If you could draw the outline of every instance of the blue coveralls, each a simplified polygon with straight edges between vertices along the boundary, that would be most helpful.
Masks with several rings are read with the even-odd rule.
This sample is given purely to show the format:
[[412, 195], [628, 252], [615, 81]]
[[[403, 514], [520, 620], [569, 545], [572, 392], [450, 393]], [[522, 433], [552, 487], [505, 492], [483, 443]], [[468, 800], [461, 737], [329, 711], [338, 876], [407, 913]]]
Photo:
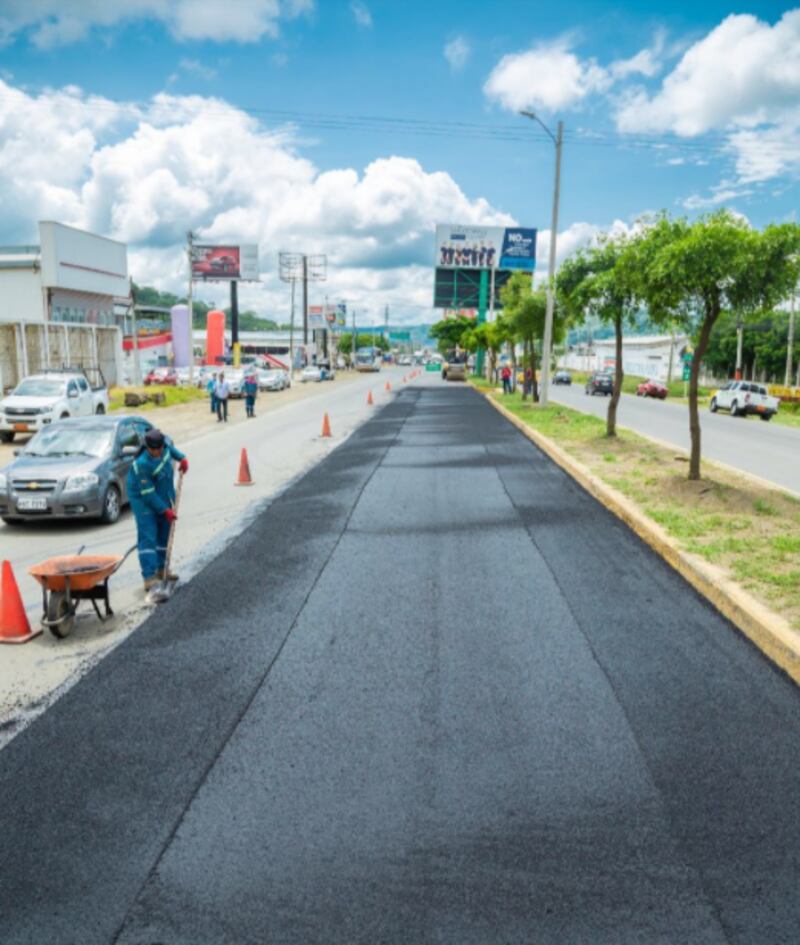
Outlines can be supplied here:
[[246, 415], [249, 417], [255, 417], [254, 410], [255, 402], [258, 391], [258, 386], [256, 381], [251, 378], [247, 378], [244, 385], [244, 389], [246, 400]]
[[181, 461], [185, 456], [174, 445], [167, 437], [161, 457], [154, 457], [144, 448], [130, 468], [127, 477], [127, 487], [129, 500], [137, 525], [137, 547], [142, 575], [145, 580], [153, 577], [165, 567], [166, 553], [170, 529], [170, 525], [163, 513], [173, 505], [175, 497], [174, 472], [173, 461]]

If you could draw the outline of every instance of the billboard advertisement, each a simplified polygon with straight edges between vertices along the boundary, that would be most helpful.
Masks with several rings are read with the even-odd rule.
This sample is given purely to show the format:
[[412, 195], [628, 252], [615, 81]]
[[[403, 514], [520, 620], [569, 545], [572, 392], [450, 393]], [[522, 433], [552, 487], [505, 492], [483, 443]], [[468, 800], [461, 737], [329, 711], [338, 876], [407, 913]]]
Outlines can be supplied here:
[[259, 281], [258, 265], [258, 246], [253, 244], [241, 245], [210, 245], [192, 244], [192, 277], [198, 281]]
[[536, 229], [515, 227], [445, 225], [436, 226], [436, 266], [442, 268], [498, 269], [534, 271], [536, 259]]
[[308, 324], [309, 328], [317, 330], [326, 329], [336, 324], [345, 325], [346, 315], [346, 303], [336, 303], [338, 304], [316, 305], [312, 305], [308, 306]]

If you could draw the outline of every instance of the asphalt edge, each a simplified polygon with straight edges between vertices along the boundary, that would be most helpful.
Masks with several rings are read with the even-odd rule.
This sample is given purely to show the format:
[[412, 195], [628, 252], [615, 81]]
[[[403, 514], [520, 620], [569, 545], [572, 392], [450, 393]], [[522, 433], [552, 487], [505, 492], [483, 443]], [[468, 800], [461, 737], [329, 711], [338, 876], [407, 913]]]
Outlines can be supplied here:
[[530, 427], [487, 392], [478, 391], [500, 413], [591, 495], [624, 523], [755, 645], [769, 659], [800, 685], [800, 636], [785, 619], [762, 604], [746, 591], [728, 579], [724, 573], [701, 559], [682, 550], [661, 526], [651, 520], [630, 500], [617, 490], [603, 482], [581, 463], [570, 456], [552, 440]]

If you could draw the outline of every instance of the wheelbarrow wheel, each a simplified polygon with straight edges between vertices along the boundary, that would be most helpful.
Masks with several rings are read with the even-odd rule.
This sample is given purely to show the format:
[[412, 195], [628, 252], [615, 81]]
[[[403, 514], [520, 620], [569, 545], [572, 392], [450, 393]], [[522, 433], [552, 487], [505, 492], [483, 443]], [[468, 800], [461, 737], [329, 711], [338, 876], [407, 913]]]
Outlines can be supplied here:
[[53, 635], [59, 638], [66, 638], [71, 632], [75, 623], [75, 610], [70, 608], [65, 592], [50, 591], [48, 600], [46, 621]]

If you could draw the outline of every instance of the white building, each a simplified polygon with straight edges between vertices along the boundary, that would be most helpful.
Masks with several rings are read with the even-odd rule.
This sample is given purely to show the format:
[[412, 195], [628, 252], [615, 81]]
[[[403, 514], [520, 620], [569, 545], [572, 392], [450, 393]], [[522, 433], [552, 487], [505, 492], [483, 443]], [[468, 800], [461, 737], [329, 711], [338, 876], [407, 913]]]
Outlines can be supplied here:
[[[633, 336], [623, 337], [623, 370], [626, 375], [634, 375], [666, 381], [680, 378], [682, 370], [682, 355], [690, 342], [686, 334], [677, 334], [673, 336]], [[564, 366], [576, 370], [593, 371], [606, 370], [613, 371], [616, 364], [615, 338], [594, 340], [592, 347], [569, 352], [563, 360]], [[670, 377], [670, 364], [672, 372]]]
[[47, 368], [68, 365], [91, 367], [100, 366], [110, 384], [121, 374], [122, 334], [113, 303], [129, 295], [127, 248], [124, 244], [51, 221], [39, 223], [40, 245], [0, 247], [0, 388], [12, 387], [24, 375]]

